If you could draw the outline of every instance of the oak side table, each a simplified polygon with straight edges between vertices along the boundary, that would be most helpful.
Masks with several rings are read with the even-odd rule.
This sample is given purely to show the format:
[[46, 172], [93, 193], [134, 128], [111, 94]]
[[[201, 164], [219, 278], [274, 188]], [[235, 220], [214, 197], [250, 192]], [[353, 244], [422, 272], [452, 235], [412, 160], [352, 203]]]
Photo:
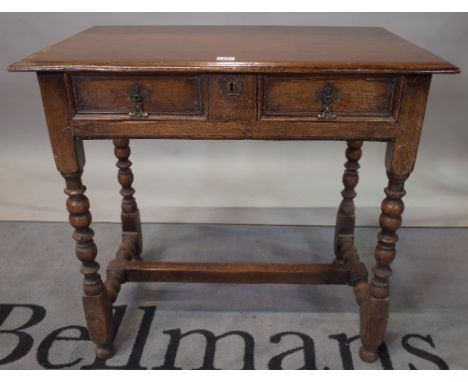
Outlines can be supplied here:
[[[379, 345], [383, 342], [389, 307], [389, 278], [403, 210], [404, 183], [414, 168], [432, 73], [460, 73], [457, 67], [381, 28], [314, 27], [214, 27], [105, 26], [94, 27], [27, 57], [9, 67], [9, 71], [36, 71], [38, 77], [55, 163], [66, 182], [67, 208], [83, 276], [83, 304], [90, 337], [97, 346], [97, 356], [105, 360], [113, 355], [112, 306], [123, 282], [182, 282], [348, 284], [352, 286], [360, 311], [361, 359], [370, 362], [377, 360]], [[343, 197], [337, 215], [334, 245], [335, 259], [331, 264], [250, 264], [144, 262], [141, 257], [142, 241], [140, 219], [132, 185], [129, 139], [191, 139], [336, 140], [347, 141]], [[113, 139], [122, 198], [122, 240], [114, 260], [109, 263], [104, 282], [98, 272], [89, 205], [81, 179], [85, 158], [82, 142], [87, 139]], [[368, 282], [367, 269], [360, 260], [354, 244], [355, 207], [353, 202], [363, 141], [381, 141], [387, 144], [386, 167], [388, 182], [382, 204], [372, 280]]]

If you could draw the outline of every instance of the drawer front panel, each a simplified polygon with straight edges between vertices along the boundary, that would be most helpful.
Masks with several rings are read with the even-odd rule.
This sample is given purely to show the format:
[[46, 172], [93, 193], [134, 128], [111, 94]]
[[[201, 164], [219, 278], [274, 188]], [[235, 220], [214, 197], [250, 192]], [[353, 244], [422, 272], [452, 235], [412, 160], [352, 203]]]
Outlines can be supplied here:
[[137, 93], [141, 96], [142, 108], [149, 118], [161, 116], [203, 116], [204, 112], [203, 92], [204, 76], [200, 75], [168, 75], [134, 76], [128, 77], [113, 75], [92, 75], [88, 76], [72, 75], [71, 79], [75, 102], [75, 107], [77, 114], [107, 114], [128, 115], [135, 111], [135, 100], [131, 97]]
[[398, 78], [355, 78], [296, 76], [268, 76], [263, 77], [262, 113], [261, 118], [289, 119], [320, 120], [324, 109], [323, 96], [327, 91], [334, 96], [330, 105], [336, 121], [358, 119], [377, 119], [391, 120], [395, 118], [398, 92]]
[[242, 122], [255, 120], [257, 115], [257, 75], [253, 74], [210, 74], [209, 79], [209, 120], [222, 122], [237, 121]]

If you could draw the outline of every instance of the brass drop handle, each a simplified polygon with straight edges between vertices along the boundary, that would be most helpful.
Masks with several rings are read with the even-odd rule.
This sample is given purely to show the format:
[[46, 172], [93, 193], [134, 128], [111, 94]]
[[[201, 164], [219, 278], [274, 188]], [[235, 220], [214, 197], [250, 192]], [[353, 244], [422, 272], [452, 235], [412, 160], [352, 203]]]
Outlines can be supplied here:
[[130, 119], [138, 120], [148, 118], [148, 113], [144, 111], [144, 101], [149, 99], [151, 94], [151, 90], [143, 85], [136, 83], [129, 87], [126, 92], [128, 99], [133, 102], [133, 111], [129, 113]]
[[316, 94], [316, 98], [322, 105], [322, 111], [317, 116], [318, 119], [328, 121], [336, 119], [336, 114], [332, 110], [332, 104], [340, 99], [341, 94], [334, 86], [330, 84], [325, 84]]

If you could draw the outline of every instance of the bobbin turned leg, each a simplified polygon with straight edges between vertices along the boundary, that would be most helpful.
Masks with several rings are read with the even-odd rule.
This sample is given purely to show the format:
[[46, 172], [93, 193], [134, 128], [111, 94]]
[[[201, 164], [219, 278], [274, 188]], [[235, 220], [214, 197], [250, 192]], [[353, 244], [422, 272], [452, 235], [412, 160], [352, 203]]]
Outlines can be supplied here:
[[114, 352], [112, 342], [112, 306], [98, 271], [100, 265], [95, 261], [97, 250], [93, 239], [94, 233], [89, 227], [92, 218], [89, 209], [89, 202], [84, 193], [86, 189], [81, 182], [81, 176], [85, 160], [83, 141], [74, 137], [70, 124], [73, 109], [66, 74], [59, 72], [37, 72], [51, 144], [57, 169], [65, 179], [66, 183], [67, 205], [70, 223], [75, 229], [73, 236], [76, 242], [76, 255], [82, 263], [81, 271], [84, 277], [83, 282], [83, 302], [86, 320], [90, 338], [97, 346], [96, 355], [101, 358], [109, 358]]
[[343, 239], [354, 242], [355, 214], [355, 210], [354, 199], [356, 195], [355, 188], [358, 184], [359, 178], [358, 170], [360, 166], [358, 162], [362, 154], [361, 148], [363, 143], [362, 141], [348, 141], [347, 144], [346, 155], [347, 161], [345, 164], [345, 169], [342, 180], [345, 188], [343, 189], [342, 194], [343, 198], [340, 204], [337, 214], [335, 230], [334, 246], [335, 256], [336, 256], [335, 263], [342, 264], [343, 262], [343, 257], [342, 252], [340, 249], [340, 244]]
[[136, 232], [138, 235], [136, 251], [131, 259], [135, 260], [141, 260], [140, 256], [142, 249], [142, 236], [140, 216], [136, 201], [134, 197], [135, 190], [131, 187], [134, 179], [131, 167], [132, 163], [129, 159], [131, 151], [129, 144], [129, 139], [113, 139], [114, 149], [115, 156], [119, 159], [115, 165], [119, 168], [117, 177], [118, 181], [122, 187], [120, 193], [122, 196], [121, 211], [122, 231], [125, 232]]
[[98, 272], [99, 265], [95, 260], [97, 253], [97, 249], [93, 239], [94, 233], [90, 226], [92, 219], [89, 209], [89, 203], [88, 199], [84, 194], [86, 188], [81, 182], [81, 171], [73, 174], [62, 174], [66, 182], [66, 187], [65, 192], [68, 196], [66, 204], [69, 214], [69, 219], [70, 223], [75, 229], [73, 237], [76, 242], [76, 255], [82, 263], [81, 272], [84, 276], [83, 283], [83, 303], [88, 330], [90, 338], [97, 346], [96, 351], [97, 357], [104, 359], [111, 357], [114, 353], [112, 333], [112, 305], [108, 295]]
[[335, 230], [334, 249], [336, 257], [334, 263], [338, 265], [345, 265], [349, 272], [349, 283], [353, 288], [357, 303], [361, 305], [367, 296], [368, 283], [367, 280], [367, 270], [364, 264], [360, 261], [359, 256], [354, 244], [355, 210], [354, 199], [356, 195], [355, 188], [357, 186], [359, 178], [358, 172], [359, 166], [358, 162], [361, 157], [362, 153], [361, 149], [363, 142], [358, 140], [347, 141], [345, 170], [342, 179], [344, 187], [342, 194], [343, 198], [340, 204], [337, 214]]
[[392, 272], [390, 266], [395, 257], [396, 251], [396, 243], [398, 239], [396, 232], [400, 226], [402, 220], [401, 216], [404, 209], [404, 204], [401, 198], [405, 195], [404, 184], [406, 177], [402, 177], [392, 173], [388, 173], [389, 181], [388, 186], [385, 190], [386, 197], [383, 201], [381, 207], [382, 211], [379, 222], [381, 230], [378, 236], [378, 242], [375, 251], [376, 266], [373, 269], [373, 279], [369, 287], [369, 293], [368, 298], [363, 307], [363, 315], [361, 336], [362, 346], [360, 351], [360, 355], [363, 360], [369, 362], [373, 362], [378, 358], [377, 349], [383, 341], [387, 322], [389, 306], [389, 278]]
[[402, 80], [401, 87], [405, 96], [400, 108], [398, 127], [395, 139], [387, 144], [386, 165], [388, 180], [388, 185], [385, 190], [386, 196], [381, 205], [382, 211], [379, 222], [381, 228], [375, 253], [376, 264], [373, 270], [373, 279], [369, 286], [369, 291], [366, 300], [361, 306], [361, 336], [362, 346], [360, 350], [360, 356], [364, 361], [373, 362], [378, 358], [378, 347], [382, 344], [387, 324], [389, 309], [389, 278], [392, 272], [390, 266], [395, 256], [395, 245], [398, 239], [396, 232], [400, 226], [402, 221], [401, 217], [404, 207], [402, 198], [405, 194], [404, 184], [414, 168], [421, 133], [431, 76], [407, 76]]

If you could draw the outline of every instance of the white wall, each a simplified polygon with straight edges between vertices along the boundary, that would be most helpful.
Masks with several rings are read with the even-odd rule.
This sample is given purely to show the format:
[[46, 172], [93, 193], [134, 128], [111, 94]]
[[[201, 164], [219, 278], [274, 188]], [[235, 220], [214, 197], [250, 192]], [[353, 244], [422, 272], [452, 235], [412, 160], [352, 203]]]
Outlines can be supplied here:
[[[341, 180], [345, 142], [181, 141], [153, 140], [132, 142], [136, 194], [144, 222], [199, 222], [289, 224], [334, 224], [336, 209], [340, 200]], [[64, 205], [63, 182], [53, 163], [35, 75], [30, 73], [6, 73], [6, 66], [22, 57], [90, 26], [102, 24], [224, 24], [381, 26], [443, 57], [464, 69], [468, 67], [468, 14], [157, 14], [5, 14], [0, 15], [0, 192], [0, 220], [34, 220], [65, 221], [67, 217]], [[468, 226], [468, 80], [463, 72], [459, 75], [434, 75], [416, 170], [407, 182], [406, 210], [404, 216], [405, 226]], [[87, 164], [84, 175], [95, 221], [118, 221], [120, 199], [111, 141], [86, 141]], [[385, 143], [365, 143], [358, 194], [358, 225], [376, 225], [386, 179], [383, 163]]]

